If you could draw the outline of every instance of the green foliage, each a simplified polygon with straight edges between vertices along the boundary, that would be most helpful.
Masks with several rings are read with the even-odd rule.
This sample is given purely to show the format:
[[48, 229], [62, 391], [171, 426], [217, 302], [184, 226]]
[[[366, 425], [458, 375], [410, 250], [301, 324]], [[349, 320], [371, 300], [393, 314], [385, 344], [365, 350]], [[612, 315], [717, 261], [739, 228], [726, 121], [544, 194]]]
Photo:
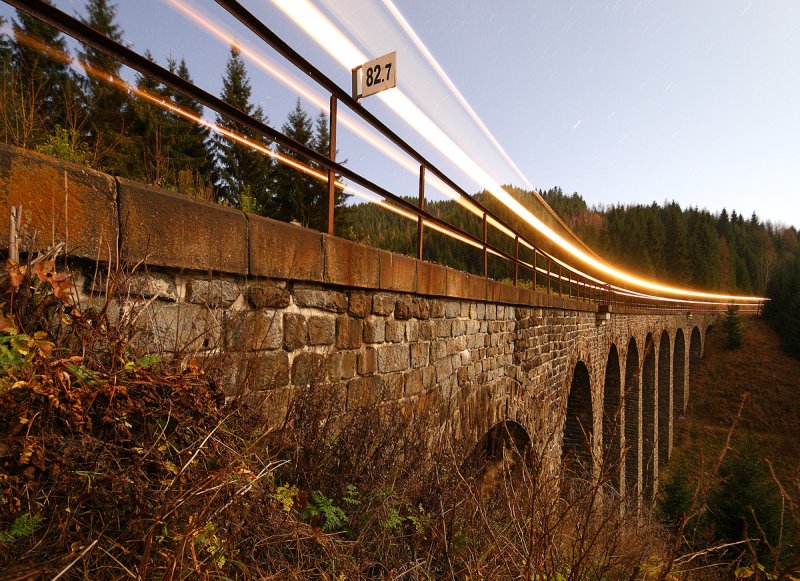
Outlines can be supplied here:
[[342, 509], [333, 504], [333, 500], [327, 497], [320, 492], [314, 491], [307, 506], [302, 515], [303, 519], [310, 520], [317, 518], [321, 519], [322, 523], [322, 529], [325, 531], [331, 531], [343, 528], [348, 522], [347, 516]]
[[46, 333], [38, 331], [32, 336], [23, 333], [19, 333], [15, 327], [5, 327], [0, 334], [0, 367], [3, 371], [0, 381], [0, 389], [11, 387], [15, 384], [10, 383], [14, 376], [13, 372], [19, 371], [30, 365], [34, 358], [49, 354], [53, 347], [53, 343], [48, 340]]
[[271, 496], [281, 505], [282, 511], [289, 513], [294, 507], [299, 493], [299, 489], [296, 485], [284, 484], [275, 489], [277, 490]]
[[386, 517], [381, 522], [381, 526], [385, 529], [395, 530], [399, 528], [403, 523], [406, 519], [402, 516], [397, 508], [393, 507], [387, 507], [387, 513]]
[[433, 514], [425, 510], [423, 506], [420, 503], [417, 508], [417, 514], [410, 514], [407, 518], [414, 526], [417, 533], [424, 534], [430, 530], [433, 524]]
[[83, 142], [79, 133], [73, 129], [66, 129], [57, 124], [53, 134], [42, 144], [35, 147], [37, 152], [70, 162], [86, 166], [90, 165], [93, 156], [87, 144]]
[[96, 386], [100, 384], [101, 378], [100, 374], [97, 372], [87, 368], [83, 365], [67, 364], [66, 366], [69, 371], [77, 378], [79, 382], [88, 386]]
[[741, 323], [741, 320], [738, 314], [739, 307], [731, 304], [727, 310], [726, 315], [722, 326], [726, 336], [726, 346], [730, 349], [736, 349], [742, 346], [743, 334]]
[[692, 483], [686, 466], [682, 462], [679, 466], [672, 467], [669, 479], [662, 484], [657, 504], [657, 514], [667, 525], [677, 525], [682, 517], [686, 515], [691, 506], [693, 491]]
[[[274, 210], [273, 198], [270, 185], [273, 169], [271, 158], [266, 155], [247, 146], [219, 135], [214, 135], [213, 142], [218, 169], [220, 191], [225, 200], [240, 206], [245, 198], [250, 198], [246, 205], [270, 216]], [[236, 48], [231, 47], [224, 78], [221, 99], [259, 121], [269, 122], [260, 106], [256, 106], [251, 102], [252, 90], [246, 68], [240, 53]], [[270, 147], [250, 130], [222, 116], [217, 116], [216, 122], [220, 127], [238, 134], [265, 147]]]
[[31, 516], [30, 513], [26, 513], [16, 518], [10, 529], [4, 532], [0, 532], [0, 542], [10, 543], [18, 539], [32, 535], [41, 525], [44, 519], [41, 515]]
[[213, 523], [209, 522], [206, 526], [197, 533], [196, 538], [208, 554], [217, 568], [222, 568], [225, 564], [227, 560], [225, 554], [224, 541], [217, 535], [216, 528]]
[[351, 483], [345, 484], [345, 490], [342, 499], [344, 502], [352, 506], [357, 506], [362, 504], [361, 496], [356, 486]]
[[781, 497], [780, 492], [770, 475], [755, 442], [751, 442], [743, 448], [729, 455], [720, 470], [720, 484], [712, 490], [708, 500], [709, 525], [715, 538], [732, 542], [755, 537], [756, 553], [762, 559], [769, 554], [769, 545], [775, 546], [781, 531]]

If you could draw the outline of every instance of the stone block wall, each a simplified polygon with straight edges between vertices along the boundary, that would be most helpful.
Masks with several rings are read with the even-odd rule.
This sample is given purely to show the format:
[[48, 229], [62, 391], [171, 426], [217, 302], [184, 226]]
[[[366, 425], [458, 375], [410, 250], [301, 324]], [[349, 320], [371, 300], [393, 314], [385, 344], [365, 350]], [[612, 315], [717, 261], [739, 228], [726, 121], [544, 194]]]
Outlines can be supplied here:
[[[0, 146], [0, 198], [6, 206], [23, 203], [27, 226], [22, 248], [38, 250], [56, 239], [67, 241], [82, 301], [103, 301], [109, 278], [113, 279], [119, 315], [135, 319], [140, 346], [185, 361], [192, 358], [209, 368], [231, 398], [243, 398], [261, 412], [268, 427], [280, 425], [292, 401], [311, 386], [325, 389], [335, 413], [344, 414], [358, 406], [395, 406], [409, 414], [434, 416], [440, 443], [457, 442], [467, 450], [499, 422], [514, 421], [557, 462], [560, 458], [570, 390], [579, 361], [588, 373], [594, 458], [602, 458], [604, 418], [615, 415], [604, 402], [606, 367], [613, 344], [619, 356], [619, 392], [611, 400], [636, 402], [616, 449], [636, 451], [626, 458], [635, 489], [642, 493], [641, 474], [657, 478], [660, 454], [668, 454], [676, 411], [685, 408], [690, 365], [701, 355], [704, 334], [713, 316], [680, 312], [616, 312], [599, 317], [596, 304], [538, 293], [357, 244], [303, 228], [118, 179], [16, 149]], [[656, 379], [671, 363], [685, 374], [681, 402], [672, 398], [674, 377]], [[636, 380], [625, 398], [628, 344], [637, 345]], [[679, 331], [685, 339], [682, 365], [671, 358]], [[658, 365], [644, 373], [642, 368], [648, 349]], [[7, 240], [8, 222], [2, 221], [0, 240]], [[624, 404], [616, 416], [626, 425]], [[646, 343], [646, 337], [664, 337], [668, 339]], [[625, 489], [624, 468], [618, 479]], [[649, 457], [643, 462], [643, 441]], [[669, 398], [657, 393], [669, 388]]]

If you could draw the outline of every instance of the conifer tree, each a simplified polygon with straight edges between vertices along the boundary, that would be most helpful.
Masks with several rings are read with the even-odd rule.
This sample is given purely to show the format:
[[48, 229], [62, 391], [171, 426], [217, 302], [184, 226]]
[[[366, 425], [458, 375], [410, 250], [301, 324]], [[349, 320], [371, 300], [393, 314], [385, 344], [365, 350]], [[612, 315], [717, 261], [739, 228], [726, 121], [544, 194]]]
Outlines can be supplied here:
[[[312, 139], [312, 148], [325, 157], [330, 157], [330, 138], [329, 117], [324, 111], [320, 111], [315, 120], [315, 133]], [[349, 234], [349, 221], [347, 209], [345, 204], [350, 195], [336, 187], [334, 195], [334, 204], [335, 208], [334, 217], [337, 232], [344, 234]], [[321, 224], [320, 229], [324, 230], [327, 226], [327, 206], [328, 186], [327, 182], [317, 182], [317, 186], [321, 189], [320, 199], [322, 203], [320, 208], [321, 216]], [[337, 174], [334, 179], [341, 182], [341, 177]], [[320, 167], [322, 172], [327, 174], [326, 168]]]
[[[79, 116], [81, 95], [74, 76], [66, 63], [67, 48], [65, 40], [58, 30], [18, 9], [12, 24], [14, 36], [10, 52], [11, 71], [13, 86], [5, 87], [11, 99], [6, 102], [6, 115], [13, 117], [7, 123], [8, 131], [13, 132], [10, 141], [22, 147], [29, 147], [46, 139], [48, 134], [55, 131], [56, 126], [74, 127]], [[32, 41], [45, 45], [48, 49], [62, 54], [64, 58], [59, 58], [30, 45]]]
[[[271, 158], [247, 146], [216, 135], [213, 141], [219, 175], [219, 187], [222, 199], [246, 209], [268, 215], [273, 215], [274, 207], [270, 185], [272, 174], [272, 165]], [[222, 99], [257, 120], [267, 122], [260, 106], [254, 106], [251, 102], [252, 91], [245, 65], [238, 50], [232, 46], [223, 81]], [[268, 147], [268, 143], [262, 141], [246, 128], [221, 116], [217, 116], [217, 124], [224, 128], [243, 135]]]
[[[132, 159], [133, 165], [127, 177], [143, 179], [152, 184], [159, 185], [165, 185], [165, 177], [168, 171], [165, 155], [166, 147], [165, 138], [167, 122], [167, 113], [144, 98], [134, 97], [132, 104], [132, 134], [137, 135], [134, 143]], [[137, 76], [137, 88], [141, 91], [167, 99], [165, 88], [148, 77], [144, 76]], [[154, 61], [153, 56], [148, 49], [144, 54], [149, 60]]]
[[[277, 216], [282, 220], [298, 222], [304, 226], [323, 231], [327, 230], [327, 204], [328, 188], [327, 181], [322, 181], [288, 166], [279, 165], [276, 171], [275, 184], [276, 198], [278, 202]], [[282, 132], [294, 140], [327, 157], [330, 153], [330, 134], [327, 115], [322, 111], [313, 121], [303, 108], [299, 98], [294, 108], [289, 114], [282, 128]], [[336, 226], [342, 229], [346, 228], [346, 214], [344, 207], [348, 195], [337, 189], [334, 197]], [[322, 174], [327, 175], [327, 168], [312, 161], [306, 156], [280, 146], [277, 150], [282, 154], [296, 159], [300, 162], [316, 169]]]
[[[130, 151], [134, 148], [133, 139], [130, 135], [130, 105], [126, 94], [115, 87], [105, 82], [88, 71], [92, 70], [118, 77], [121, 69], [121, 64], [104, 53], [86, 45], [79, 54], [79, 60], [87, 71], [85, 87], [90, 138], [99, 158], [98, 163], [102, 168], [117, 174], [129, 175], [133, 172], [130, 167]], [[84, 23], [118, 43], [122, 40], [122, 30], [116, 22], [116, 6], [105, 0], [87, 0]]]
[[734, 349], [739, 348], [742, 344], [742, 337], [741, 320], [738, 314], [739, 307], [731, 304], [727, 309], [725, 318], [723, 322], [723, 329], [726, 335], [726, 346], [730, 349]]
[[[321, 190], [314, 178], [280, 162], [275, 170], [276, 218], [286, 221], [295, 221], [304, 226], [321, 230], [322, 210], [318, 206], [322, 203]], [[289, 114], [282, 128], [282, 132], [295, 141], [310, 148], [313, 146], [313, 124], [307, 113], [303, 110], [299, 97], [294, 108]], [[278, 144], [277, 150], [280, 154], [293, 158], [305, 165], [311, 165], [308, 157], [297, 153]]]
[[[169, 135], [169, 155], [173, 169], [171, 182], [181, 192], [208, 200], [212, 200], [212, 185], [215, 168], [212, 154], [209, 149], [210, 132], [207, 127], [174, 114], [170, 114], [171, 119]], [[200, 105], [180, 94], [168, 91], [172, 101], [183, 110], [189, 111], [198, 117], [202, 117], [203, 109]], [[173, 59], [169, 59], [169, 70], [185, 80], [193, 82], [184, 58], [177, 62]]]
[[[0, 63], [3, 67], [2, 71], [4, 75], [11, 62], [11, 46], [10, 39], [4, 34], [0, 33]], [[0, 30], [4, 29], [6, 24], [6, 19], [0, 15]]]

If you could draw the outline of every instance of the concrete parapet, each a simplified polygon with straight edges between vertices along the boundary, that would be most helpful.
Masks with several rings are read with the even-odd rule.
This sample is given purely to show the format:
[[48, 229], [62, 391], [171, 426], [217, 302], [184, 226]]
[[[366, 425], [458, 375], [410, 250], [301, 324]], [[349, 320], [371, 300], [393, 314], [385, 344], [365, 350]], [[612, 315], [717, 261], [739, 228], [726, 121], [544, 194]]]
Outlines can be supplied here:
[[9, 234], [8, 207], [23, 205], [23, 226], [20, 249], [24, 251], [39, 251], [51, 245], [53, 241], [65, 241], [70, 256], [105, 261], [117, 259], [117, 229], [116, 186], [114, 179], [107, 175], [76, 165], [24, 150], [0, 144], [0, 204], [6, 215], [0, 219], [0, 248], [7, 249]]
[[142, 185], [128, 180], [119, 179], [119, 199], [122, 251], [122, 258], [130, 263], [143, 262], [149, 265], [173, 267], [204, 271], [243, 274], [248, 273], [247, 232], [247, 220], [243, 212], [222, 206], [192, 199], [182, 195]]

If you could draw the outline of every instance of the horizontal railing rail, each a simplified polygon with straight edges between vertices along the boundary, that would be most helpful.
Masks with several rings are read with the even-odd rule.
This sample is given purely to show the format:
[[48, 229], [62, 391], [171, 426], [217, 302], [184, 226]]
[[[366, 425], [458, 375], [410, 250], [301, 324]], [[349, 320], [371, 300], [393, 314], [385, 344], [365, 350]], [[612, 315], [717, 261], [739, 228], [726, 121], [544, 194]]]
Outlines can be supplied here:
[[[440, 231], [481, 250], [483, 254], [483, 276], [489, 278], [489, 255], [509, 261], [513, 266], [513, 285], [524, 283], [519, 271], [530, 272], [530, 283], [533, 290], [608, 307], [676, 312], [682, 311], [715, 312], [726, 308], [726, 302], [683, 301], [639, 293], [618, 287], [589, 276], [542, 249], [468, 193], [443, 172], [284, 41], [236, 0], [215, 0], [219, 5], [289, 62], [329, 93], [330, 148], [327, 156], [295, 140], [125, 46], [115, 41], [43, 0], [2, 0], [8, 4], [41, 20], [80, 42], [105, 54], [146, 77], [163, 85], [248, 129], [263, 139], [277, 144], [303, 157], [327, 171], [327, 233], [334, 235], [335, 192], [338, 175], [382, 198], [392, 206], [415, 216], [417, 220], [417, 259], [423, 259], [424, 235], [426, 228]], [[338, 102], [344, 104], [370, 126], [390, 141], [419, 165], [418, 203], [415, 204], [335, 161]], [[436, 216], [425, 209], [425, 181], [428, 172], [452, 190], [482, 223], [482, 236], [477, 236]], [[489, 241], [489, 226], [513, 240], [514, 250], [512, 254]], [[528, 263], [520, 258], [520, 243], [532, 252], [532, 262]], [[744, 305], [743, 312], [760, 311], [760, 304]]]

